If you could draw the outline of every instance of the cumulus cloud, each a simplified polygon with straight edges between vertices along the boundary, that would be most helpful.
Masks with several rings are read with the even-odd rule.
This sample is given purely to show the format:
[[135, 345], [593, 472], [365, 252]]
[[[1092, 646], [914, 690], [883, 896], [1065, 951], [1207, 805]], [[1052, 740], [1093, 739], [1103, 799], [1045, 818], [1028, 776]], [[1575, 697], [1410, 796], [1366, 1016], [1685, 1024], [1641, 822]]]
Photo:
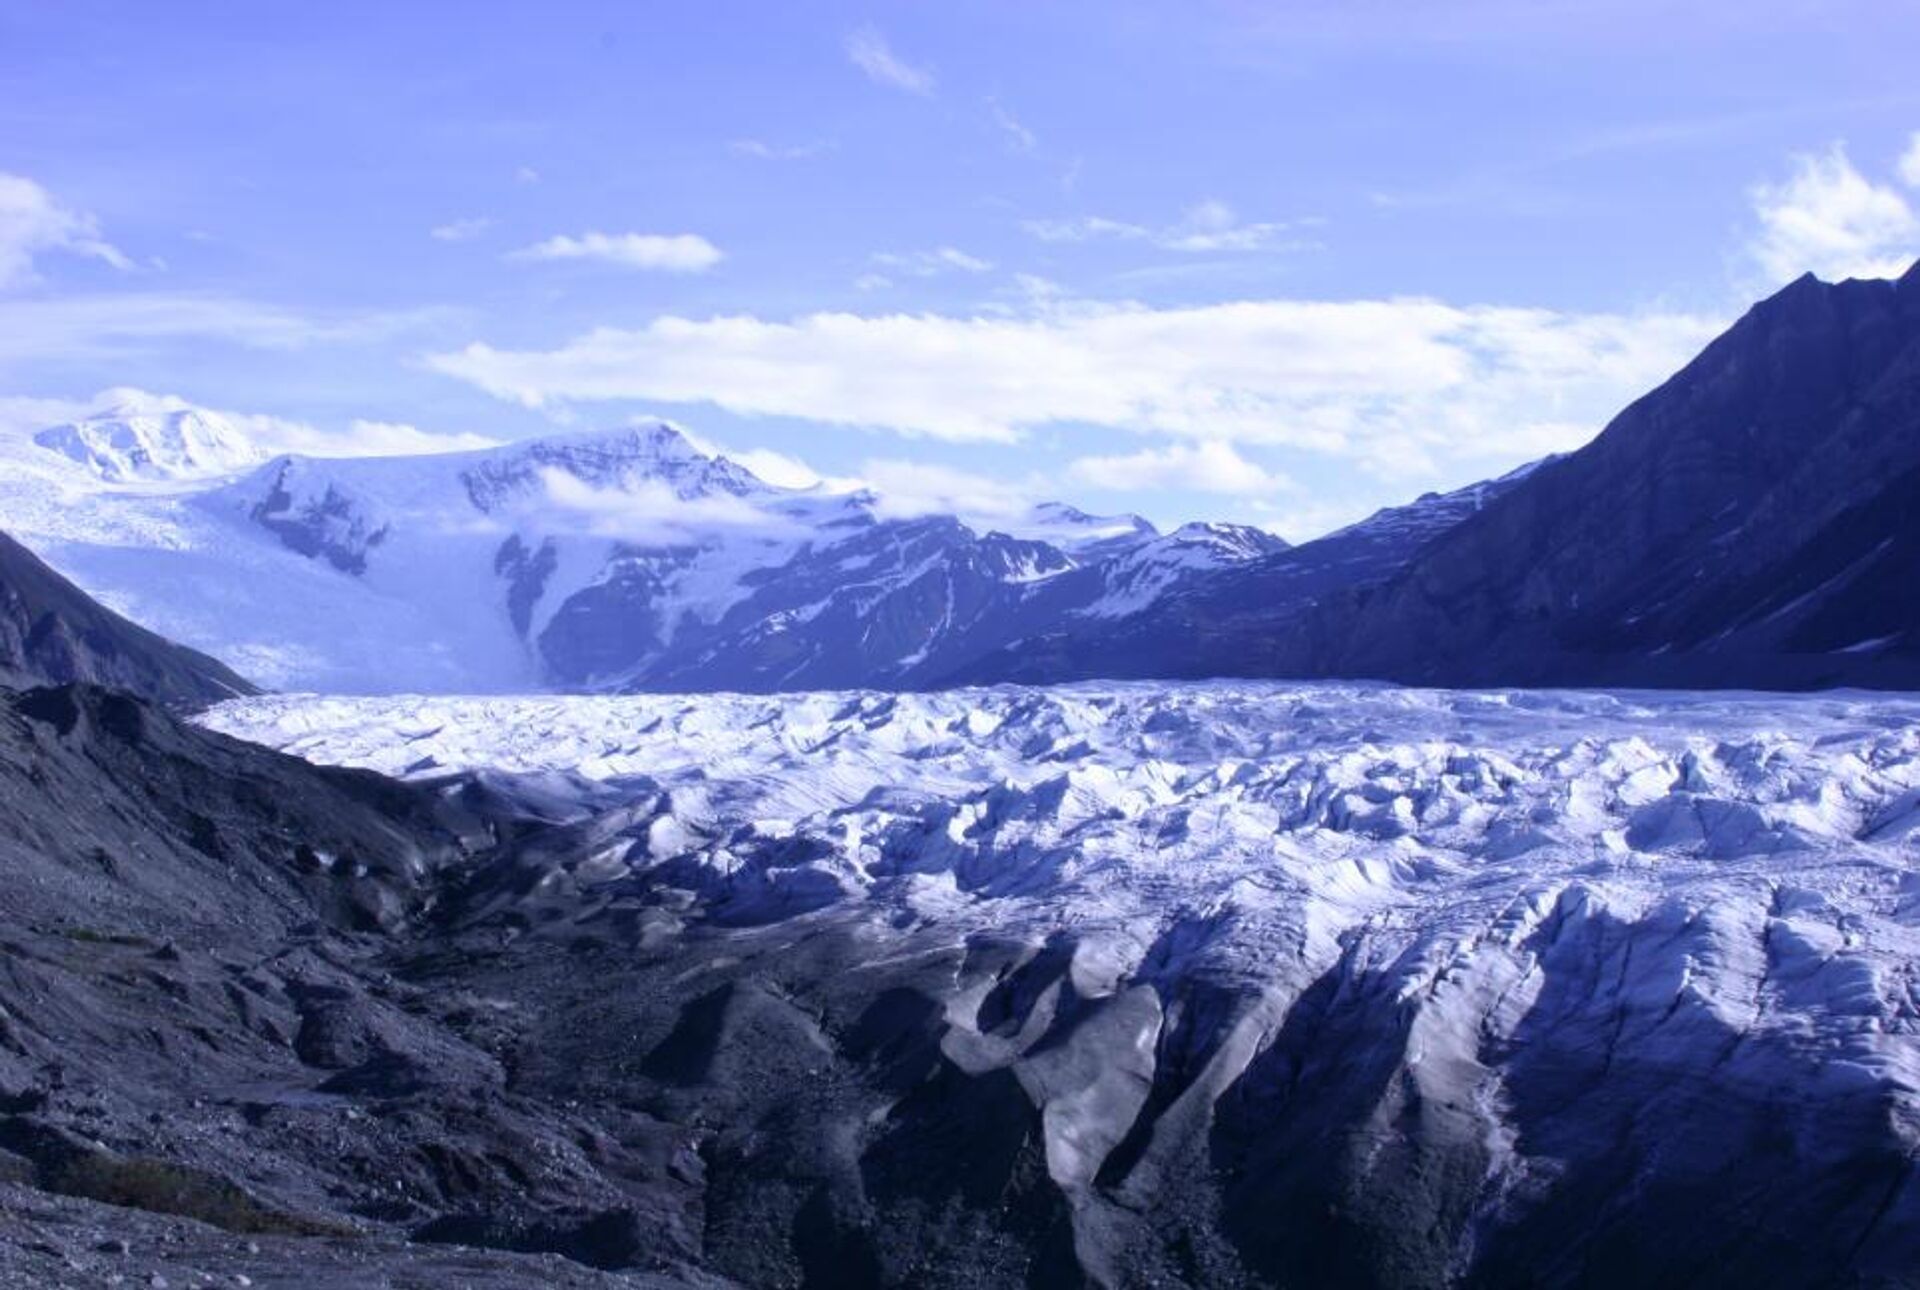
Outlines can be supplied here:
[[589, 232], [578, 236], [558, 235], [512, 253], [508, 258], [531, 261], [596, 260], [632, 269], [684, 273], [703, 272], [719, 262], [724, 254], [704, 237], [692, 234], [663, 235], [634, 233], [612, 234]]
[[1138, 242], [1177, 252], [1208, 253], [1307, 249], [1315, 244], [1301, 235], [1302, 231], [1318, 224], [1318, 220], [1244, 222], [1229, 204], [1211, 199], [1192, 206], [1173, 224], [1155, 227], [1098, 216], [1086, 216], [1070, 219], [1041, 219], [1024, 221], [1021, 227], [1033, 237], [1052, 243], [1078, 243], [1104, 240]]
[[894, 53], [887, 41], [875, 27], [867, 26], [854, 31], [847, 38], [846, 51], [850, 60], [875, 83], [922, 96], [932, 95], [935, 83], [931, 69], [909, 64]]
[[1719, 320], [1679, 314], [1591, 314], [1397, 299], [1343, 302], [1257, 300], [1188, 307], [1041, 305], [1027, 316], [821, 313], [779, 322], [742, 314], [701, 319], [665, 316], [636, 329], [600, 328], [551, 350], [506, 350], [479, 343], [425, 359], [430, 367], [532, 408], [602, 399], [710, 405], [741, 415], [773, 415], [957, 441], [1009, 442], [1044, 426], [1096, 426], [1193, 440], [1286, 446], [1359, 460], [1380, 471], [1415, 470], [1435, 457], [1499, 456], [1575, 425], [1585, 434], [1683, 363], [1720, 327]]
[[491, 217], [470, 217], [453, 220], [430, 229], [430, 236], [437, 240], [448, 242], [459, 242], [471, 240], [486, 232], [495, 223]]
[[1082, 457], [1072, 462], [1067, 470], [1074, 479], [1092, 487], [1122, 492], [1174, 489], [1239, 496], [1263, 495], [1283, 492], [1293, 487], [1292, 481], [1281, 473], [1270, 471], [1243, 456], [1232, 444], [1218, 439], [1189, 444], [1177, 444], [1120, 455]]
[[1782, 182], [1757, 185], [1751, 195], [1759, 227], [1748, 251], [1769, 284], [1777, 285], [1809, 271], [1826, 280], [1894, 277], [1905, 271], [1920, 248], [1920, 218], [1896, 188], [1872, 182], [1855, 167], [1841, 144], [1835, 144], [1823, 152], [1795, 157], [1791, 174]]
[[595, 536], [646, 545], [672, 545], [722, 533], [777, 538], [796, 532], [795, 521], [757, 507], [745, 499], [728, 494], [687, 498], [679, 496], [668, 484], [658, 480], [635, 481], [619, 488], [599, 488], [561, 470], [551, 469], [540, 472], [546, 503], [571, 521], [572, 527]]
[[95, 217], [60, 205], [41, 185], [23, 176], [0, 171], [0, 287], [14, 285], [31, 279], [37, 255], [50, 252], [96, 259], [123, 271], [134, 267], [126, 255], [102, 238]]

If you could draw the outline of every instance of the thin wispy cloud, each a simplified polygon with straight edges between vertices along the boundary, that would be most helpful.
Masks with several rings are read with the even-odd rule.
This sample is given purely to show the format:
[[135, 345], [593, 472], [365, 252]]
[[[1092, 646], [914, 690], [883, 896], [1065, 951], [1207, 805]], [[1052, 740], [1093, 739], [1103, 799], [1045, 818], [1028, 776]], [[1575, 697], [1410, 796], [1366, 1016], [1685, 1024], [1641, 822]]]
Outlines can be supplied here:
[[935, 86], [935, 77], [930, 69], [909, 63], [897, 55], [880, 32], [872, 26], [867, 26], [850, 33], [846, 40], [846, 51], [850, 60], [874, 83], [921, 96], [931, 96]]
[[447, 242], [463, 242], [479, 237], [490, 229], [495, 221], [490, 217], [470, 217], [453, 220], [433, 227], [429, 235], [436, 240]]
[[306, 311], [230, 295], [187, 292], [122, 292], [64, 296], [45, 299], [0, 299], [0, 365], [68, 361], [113, 361], [186, 341], [210, 341], [255, 350], [297, 350], [316, 345], [380, 342], [444, 323], [457, 316], [453, 311], [433, 306], [387, 311]]
[[525, 261], [598, 261], [628, 269], [680, 273], [698, 273], [710, 269], [724, 258], [723, 252], [704, 237], [693, 234], [666, 235], [633, 233], [617, 234], [590, 232], [579, 235], [558, 235], [509, 254], [510, 259]]
[[16, 285], [33, 278], [36, 256], [52, 253], [94, 259], [121, 270], [132, 270], [132, 260], [101, 236], [97, 220], [92, 215], [63, 206], [39, 183], [22, 175], [0, 172], [0, 287]]
[[1768, 285], [1777, 285], [1808, 271], [1826, 279], [1895, 277], [1906, 270], [1920, 251], [1920, 218], [1906, 197], [1894, 185], [1875, 182], [1860, 172], [1838, 142], [1822, 152], [1797, 156], [1786, 180], [1756, 185], [1751, 194], [1758, 228], [1747, 251]]
[[996, 98], [989, 97], [986, 102], [990, 114], [994, 122], [1006, 137], [1010, 148], [1017, 153], [1031, 155], [1038, 151], [1039, 141], [1036, 135]]
[[1191, 253], [1241, 252], [1306, 249], [1316, 244], [1303, 233], [1319, 225], [1318, 219], [1245, 222], [1229, 204], [1211, 199], [1190, 207], [1176, 223], [1156, 227], [1099, 216], [1085, 216], [1068, 219], [1039, 219], [1024, 221], [1021, 228], [1038, 240], [1055, 243], [1080, 243], [1100, 241], [1137, 242], [1176, 252]]
[[993, 270], [993, 263], [950, 246], [943, 246], [934, 249], [900, 253], [896, 252], [875, 253], [870, 259], [874, 265], [888, 272], [916, 277], [931, 277], [954, 272], [973, 274], [984, 273]]
[[777, 145], [755, 138], [744, 138], [730, 141], [727, 148], [735, 155], [770, 161], [792, 161], [809, 159], [833, 150], [835, 144], [829, 140], [819, 140], [793, 145]]

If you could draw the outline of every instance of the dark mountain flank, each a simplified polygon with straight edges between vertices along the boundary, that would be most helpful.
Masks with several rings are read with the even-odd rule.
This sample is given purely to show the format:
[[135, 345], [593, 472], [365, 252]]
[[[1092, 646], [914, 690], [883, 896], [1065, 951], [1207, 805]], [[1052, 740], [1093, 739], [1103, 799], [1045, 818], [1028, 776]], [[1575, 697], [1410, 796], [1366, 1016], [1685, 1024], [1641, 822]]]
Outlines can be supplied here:
[[1909, 686], [1920, 682], [1920, 353], [1919, 266], [1897, 281], [1821, 282], [1807, 275], [1757, 306], [1678, 374], [1624, 411], [1587, 448], [1537, 469], [1523, 483], [1429, 545], [1401, 576], [1350, 608], [1336, 635], [1341, 671], [1400, 680], [1450, 684], [1610, 683], [1701, 686], [1800, 687], [1842, 684]]
[[13, 539], [0, 532], [0, 684], [91, 682], [131, 691], [171, 705], [196, 708], [215, 701], [258, 692], [251, 684], [212, 658], [164, 639], [98, 604]]
[[955, 680], [1234, 676], [1378, 679], [1430, 685], [1608, 685], [1765, 688], [1910, 687], [1920, 683], [1920, 265], [1900, 279], [1825, 283], [1807, 275], [1759, 304], [1676, 375], [1626, 409], [1586, 448], [1492, 483], [1386, 512], [1353, 528], [1251, 564], [1200, 574], [1135, 617], [1115, 625], [1071, 623], [1027, 639], [955, 674]]

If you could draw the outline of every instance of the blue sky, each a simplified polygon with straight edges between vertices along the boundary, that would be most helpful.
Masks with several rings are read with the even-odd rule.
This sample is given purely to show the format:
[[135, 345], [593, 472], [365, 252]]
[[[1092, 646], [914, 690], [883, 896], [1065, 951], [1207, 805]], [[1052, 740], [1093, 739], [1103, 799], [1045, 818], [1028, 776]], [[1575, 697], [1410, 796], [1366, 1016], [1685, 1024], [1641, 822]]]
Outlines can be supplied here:
[[782, 478], [864, 479], [918, 502], [992, 516], [1044, 495], [1165, 520], [1228, 517], [1302, 535], [1577, 444], [1759, 295], [1806, 268], [1827, 276], [1898, 271], [1920, 247], [1920, 10], [1905, 4], [1533, 2], [779, 4], [63, 4], [0, 5], [0, 395], [14, 420], [59, 413], [110, 387], [137, 387], [379, 448], [433, 434], [511, 438], [662, 413]]

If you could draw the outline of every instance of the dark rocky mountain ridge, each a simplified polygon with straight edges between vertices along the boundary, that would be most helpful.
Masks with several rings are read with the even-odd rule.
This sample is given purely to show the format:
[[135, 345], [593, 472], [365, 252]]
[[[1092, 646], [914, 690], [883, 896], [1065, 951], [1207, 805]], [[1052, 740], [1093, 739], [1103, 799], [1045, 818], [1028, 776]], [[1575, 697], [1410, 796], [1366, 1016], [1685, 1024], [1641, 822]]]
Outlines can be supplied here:
[[251, 684], [212, 658], [173, 643], [103, 608], [8, 535], [0, 532], [0, 684], [91, 682], [130, 690], [167, 703], [193, 707], [257, 691]]
[[1825, 283], [1807, 275], [1758, 305], [1671, 379], [1630, 405], [1587, 447], [1459, 495], [1471, 505], [1424, 508], [1437, 524], [1381, 526], [1390, 513], [1268, 560], [1202, 574], [1112, 630], [1076, 624], [1024, 639], [958, 671], [953, 679], [1050, 681], [1089, 676], [1244, 676], [1365, 678], [1428, 685], [1590, 685], [1731, 688], [1910, 687], [1920, 683], [1920, 533], [1912, 503], [1920, 494], [1920, 265], [1900, 279]]

